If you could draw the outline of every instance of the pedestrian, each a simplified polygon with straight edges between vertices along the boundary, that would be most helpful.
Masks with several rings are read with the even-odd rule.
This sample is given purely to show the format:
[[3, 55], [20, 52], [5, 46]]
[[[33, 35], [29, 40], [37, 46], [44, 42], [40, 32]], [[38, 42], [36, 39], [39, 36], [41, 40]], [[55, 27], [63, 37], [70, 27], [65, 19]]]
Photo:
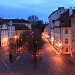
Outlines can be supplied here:
[[10, 53], [9, 56], [9, 61], [11, 64], [12, 60], [12, 53]]

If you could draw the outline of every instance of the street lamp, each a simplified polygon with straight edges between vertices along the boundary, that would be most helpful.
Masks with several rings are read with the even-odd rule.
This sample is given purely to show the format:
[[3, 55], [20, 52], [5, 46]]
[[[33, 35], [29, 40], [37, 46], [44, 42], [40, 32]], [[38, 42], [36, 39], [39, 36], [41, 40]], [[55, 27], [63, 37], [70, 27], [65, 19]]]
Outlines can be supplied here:
[[51, 38], [51, 41], [54, 41], [54, 38]]
[[59, 43], [59, 47], [63, 46], [61, 45], [63, 44]]
[[18, 38], [19, 40], [19, 36], [15, 35], [14, 37], [14, 41], [15, 43]]

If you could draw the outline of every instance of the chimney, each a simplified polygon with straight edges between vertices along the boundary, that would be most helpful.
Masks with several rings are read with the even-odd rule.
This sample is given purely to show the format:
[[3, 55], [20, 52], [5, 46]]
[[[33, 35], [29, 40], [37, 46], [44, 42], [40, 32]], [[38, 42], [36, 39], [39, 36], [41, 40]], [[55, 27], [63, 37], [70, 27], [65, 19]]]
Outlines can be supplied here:
[[65, 11], [64, 7], [58, 7], [58, 9], [60, 12], [60, 14], [63, 14]]
[[12, 26], [12, 19], [10, 22], [10, 26]]
[[72, 7], [70, 7], [69, 10], [69, 16], [71, 16], [73, 12], [72, 11]]

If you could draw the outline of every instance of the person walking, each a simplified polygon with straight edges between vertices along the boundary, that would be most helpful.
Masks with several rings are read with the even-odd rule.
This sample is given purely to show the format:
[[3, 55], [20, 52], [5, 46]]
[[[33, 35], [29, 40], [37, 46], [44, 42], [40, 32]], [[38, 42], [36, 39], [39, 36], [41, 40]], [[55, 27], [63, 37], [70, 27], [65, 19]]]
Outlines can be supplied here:
[[9, 61], [11, 64], [12, 60], [12, 53], [10, 51], [9, 57]]

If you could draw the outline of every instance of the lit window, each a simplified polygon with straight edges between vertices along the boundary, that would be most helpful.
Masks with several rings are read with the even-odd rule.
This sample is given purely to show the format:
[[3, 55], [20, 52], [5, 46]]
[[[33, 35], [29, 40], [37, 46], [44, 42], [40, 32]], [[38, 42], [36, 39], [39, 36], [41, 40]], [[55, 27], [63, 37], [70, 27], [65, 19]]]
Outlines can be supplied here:
[[65, 44], [68, 44], [68, 39], [66, 37], [65, 42]]
[[68, 34], [68, 29], [65, 29], [65, 34]]

